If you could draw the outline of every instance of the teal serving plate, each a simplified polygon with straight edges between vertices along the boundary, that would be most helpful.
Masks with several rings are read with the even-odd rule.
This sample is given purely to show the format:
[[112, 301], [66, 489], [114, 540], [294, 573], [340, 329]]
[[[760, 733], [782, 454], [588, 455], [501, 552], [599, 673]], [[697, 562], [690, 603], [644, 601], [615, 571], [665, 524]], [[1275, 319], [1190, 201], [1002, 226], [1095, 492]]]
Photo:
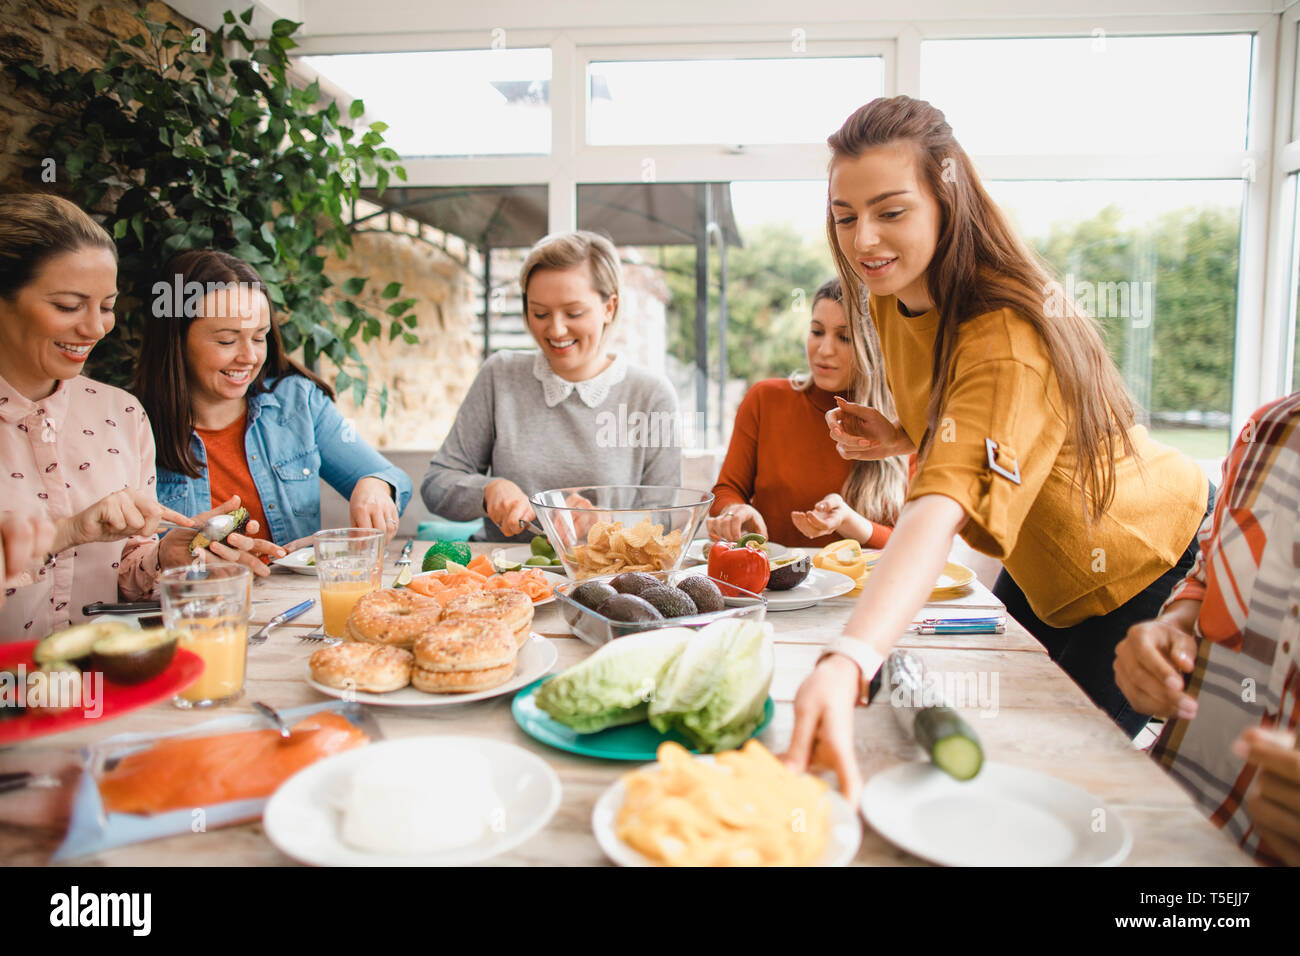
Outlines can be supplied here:
[[[537, 706], [534, 695], [545, 677], [520, 690], [513, 699], [511, 709], [515, 721], [525, 733], [539, 741], [560, 750], [600, 759], [646, 762], [655, 761], [659, 745], [667, 741], [676, 742], [694, 753], [699, 753], [678, 732], [660, 733], [647, 721], [615, 727], [595, 733], [581, 734], [555, 720]], [[757, 736], [771, 723], [775, 708], [770, 695], [765, 702], [762, 720], [752, 736]]]

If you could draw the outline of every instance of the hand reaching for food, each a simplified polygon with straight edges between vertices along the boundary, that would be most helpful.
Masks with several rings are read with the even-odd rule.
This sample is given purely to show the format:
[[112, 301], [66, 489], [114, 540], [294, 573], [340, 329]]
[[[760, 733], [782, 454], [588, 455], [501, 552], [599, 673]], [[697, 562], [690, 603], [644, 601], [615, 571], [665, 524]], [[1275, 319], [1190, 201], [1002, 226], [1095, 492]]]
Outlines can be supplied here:
[[845, 459], [876, 460], [910, 453], [916, 450], [902, 430], [877, 410], [869, 406], [847, 402], [837, 396], [837, 407], [827, 412], [825, 417], [830, 430], [830, 436], [836, 443], [838, 453]]
[[752, 506], [745, 504], [733, 504], [728, 506], [717, 516], [706, 518], [706, 527], [711, 540], [738, 541], [745, 533], [754, 532], [767, 537], [767, 527], [762, 515]]

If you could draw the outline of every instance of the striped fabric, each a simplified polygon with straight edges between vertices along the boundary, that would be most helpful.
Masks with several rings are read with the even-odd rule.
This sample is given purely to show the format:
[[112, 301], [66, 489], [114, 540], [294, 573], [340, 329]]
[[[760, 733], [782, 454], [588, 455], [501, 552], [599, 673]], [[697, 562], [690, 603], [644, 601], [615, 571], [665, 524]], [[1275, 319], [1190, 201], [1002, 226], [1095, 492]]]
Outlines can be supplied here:
[[1196, 626], [1199, 650], [1187, 692], [1198, 700], [1198, 714], [1193, 720], [1169, 720], [1150, 753], [1188, 791], [1216, 825], [1226, 830], [1246, 852], [1262, 863], [1281, 863], [1261, 846], [1242, 804], [1256, 772], [1230, 751], [1240, 733], [1251, 726], [1298, 728], [1300, 687], [1300, 391], [1263, 407], [1250, 418], [1225, 462], [1223, 483], [1215, 509], [1199, 531], [1201, 553], [1187, 577], [1173, 590], [1166, 605], [1183, 598], [1203, 601]]

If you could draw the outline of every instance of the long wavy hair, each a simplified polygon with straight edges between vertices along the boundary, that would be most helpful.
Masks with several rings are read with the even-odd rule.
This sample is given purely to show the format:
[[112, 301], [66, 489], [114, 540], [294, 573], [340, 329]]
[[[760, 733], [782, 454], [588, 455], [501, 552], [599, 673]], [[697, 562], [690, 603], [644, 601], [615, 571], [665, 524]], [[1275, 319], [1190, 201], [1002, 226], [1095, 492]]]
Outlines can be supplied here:
[[[904, 499], [908, 480], [905, 459], [898, 456], [879, 460], [855, 460], [840, 492], [850, 507], [873, 521], [891, 526], [895, 524]], [[892, 420], [896, 413], [893, 397], [887, 384], [878, 337], [872, 323], [851, 320], [847, 321], [854, 363], [848, 391], [853, 402], [874, 407]], [[835, 277], [823, 284], [814, 295], [812, 309], [822, 300], [831, 300], [843, 307], [842, 281]], [[814, 383], [810, 369], [790, 375], [791, 385], [798, 391], [806, 390]]]
[[[956, 141], [942, 112], [928, 103], [905, 96], [875, 99], [854, 112], [827, 141], [832, 150], [831, 169], [841, 160], [858, 158], [868, 149], [904, 143], [914, 148], [922, 180], [938, 204], [940, 215], [938, 242], [926, 273], [927, 291], [940, 316], [932, 367], [932, 386], [919, 458], [923, 461], [934, 439], [953, 369], [955, 348], [961, 324], [983, 314], [1008, 307], [1031, 324], [1043, 342], [1057, 378], [1067, 416], [1067, 433], [1078, 457], [1074, 477], [1088, 521], [1099, 517], [1113, 500], [1116, 485], [1115, 462], [1120, 446], [1127, 455], [1137, 455], [1128, 431], [1135, 423], [1133, 401], [1092, 319], [1064, 297], [1049, 266], [1027, 248], [985, 190], [967, 154]], [[839, 244], [828, 196], [827, 233], [836, 266], [846, 291], [844, 302], [852, 326], [872, 326], [863, 316], [864, 285]]]
[[[198, 315], [182, 310], [181, 314], [151, 317], [146, 323], [132, 387], [148, 415], [154, 433], [158, 466], [192, 478], [204, 472], [191, 447], [194, 419], [186, 354], [187, 334]], [[265, 296], [265, 286], [258, 272], [245, 261], [221, 251], [206, 249], [177, 253], [162, 270], [163, 286], [176, 282], [182, 289], [192, 282], [204, 286], [237, 284]], [[286, 354], [272, 307], [265, 362], [246, 390], [246, 397], [269, 391], [266, 381], [292, 375], [307, 377], [333, 399], [333, 388]]]

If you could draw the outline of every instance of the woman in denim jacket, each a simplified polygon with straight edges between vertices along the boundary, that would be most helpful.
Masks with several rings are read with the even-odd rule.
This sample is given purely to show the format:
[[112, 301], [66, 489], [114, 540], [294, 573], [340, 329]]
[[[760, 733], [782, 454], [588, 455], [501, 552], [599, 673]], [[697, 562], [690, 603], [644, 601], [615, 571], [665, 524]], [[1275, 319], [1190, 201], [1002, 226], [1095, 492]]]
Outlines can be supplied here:
[[236, 495], [270, 540], [288, 550], [310, 543], [309, 537], [320, 528], [320, 477], [349, 500], [351, 526], [377, 528], [391, 538], [413, 489], [408, 476], [359, 438], [334, 405], [331, 387], [286, 356], [259, 274], [242, 260], [216, 250], [195, 250], [174, 256], [155, 289], [154, 317], [145, 331], [134, 389], [149, 415], [157, 446], [157, 493], [160, 504], [191, 516]]

